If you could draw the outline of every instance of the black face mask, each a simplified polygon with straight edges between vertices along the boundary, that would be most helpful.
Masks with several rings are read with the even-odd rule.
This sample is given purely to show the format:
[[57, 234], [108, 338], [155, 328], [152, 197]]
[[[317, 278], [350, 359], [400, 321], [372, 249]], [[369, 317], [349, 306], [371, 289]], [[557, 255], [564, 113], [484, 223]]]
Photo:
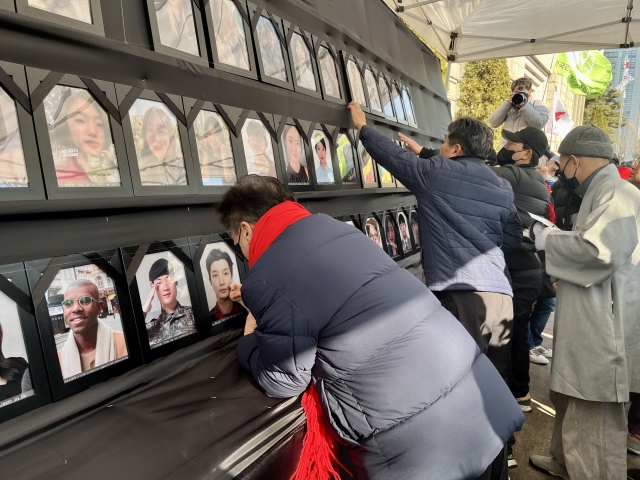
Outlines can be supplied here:
[[568, 160], [564, 168], [558, 171], [557, 174], [559, 181], [563, 183], [563, 184], [569, 191], [573, 192], [578, 188], [579, 184], [575, 176], [576, 171], [577, 173], [577, 165], [574, 172], [574, 176], [571, 178], [567, 178], [564, 171], [568, 164]]
[[513, 160], [513, 155], [520, 152], [514, 152], [503, 147], [497, 154], [497, 163], [501, 166], [509, 165], [511, 164], [515, 164], [515, 160]]

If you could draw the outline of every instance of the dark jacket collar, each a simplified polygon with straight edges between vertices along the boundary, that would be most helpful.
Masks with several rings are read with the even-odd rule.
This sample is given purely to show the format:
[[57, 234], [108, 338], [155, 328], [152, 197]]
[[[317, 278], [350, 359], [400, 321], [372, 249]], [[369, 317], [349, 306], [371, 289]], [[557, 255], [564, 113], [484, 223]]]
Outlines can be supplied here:
[[463, 155], [459, 156], [450, 157], [449, 160], [467, 160], [476, 162], [485, 164], [484, 163], [485, 161], [486, 160], [479, 157], [474, 156]]
[[606, 168], [610, 164], [608, 164], [599, 168], [590, 174], [575, 190], [575, 193], [581, 197], [584, 197], [591, 183], [595, 177], [602, 169]]

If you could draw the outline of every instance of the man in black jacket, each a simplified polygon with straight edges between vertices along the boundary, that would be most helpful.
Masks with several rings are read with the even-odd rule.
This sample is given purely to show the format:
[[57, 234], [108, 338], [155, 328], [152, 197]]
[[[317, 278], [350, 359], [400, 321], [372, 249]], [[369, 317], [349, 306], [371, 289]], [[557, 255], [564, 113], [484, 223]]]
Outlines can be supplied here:
[[[519, 249], [504, 256], [511, 276], [513, 292], [514, 316], [511, 363], [509, 378], [509, 386], [524, 412], [531, 411], [531, 398], [529, 392], [529, 357], [528, 328], [534, 303], [540, 295], [543, 285], [543, 273], [539, 259], [536, 253], [535, 244], [525, 235]], [[540, 156], [544, 155], [548, 145], [545, 133], [531, 126], [517, 132], [502, 131], [502, 135], [506, 142], [505, 146], [498, 152], [497, 159], [500, 166], [493, 168], [494, 173], [510, 183], [515, 197], [515, 205], [524, 228], [528, 229], [533, 222], [529, 213], [548, 218], [548, 211], [550, 196], [543, 177], [536, 169]]]

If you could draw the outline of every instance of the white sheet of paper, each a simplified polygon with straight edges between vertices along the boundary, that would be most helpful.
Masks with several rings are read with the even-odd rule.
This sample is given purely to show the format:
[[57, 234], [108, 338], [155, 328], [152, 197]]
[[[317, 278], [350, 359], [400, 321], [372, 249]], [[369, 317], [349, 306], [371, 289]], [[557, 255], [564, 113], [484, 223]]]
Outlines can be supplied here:
[[553, 223], [547, 219], [543, 217], [527, 212], [530, 217], [536, 221], [537, 221], [543, 224], [548, 227], [554, 227]]

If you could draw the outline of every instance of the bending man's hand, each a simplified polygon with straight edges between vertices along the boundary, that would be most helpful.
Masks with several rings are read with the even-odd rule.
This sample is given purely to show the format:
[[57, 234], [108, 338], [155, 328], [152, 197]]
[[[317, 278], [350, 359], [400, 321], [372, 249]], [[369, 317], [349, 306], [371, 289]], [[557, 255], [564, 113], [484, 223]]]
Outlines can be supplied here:
[[232, 284], [230, 287], [230, 292], [229, 296], [231, 300], [240, 304], [244, 309], [248, 310], [244, 304], [242, 298], [241, 287], [243, 286], [240, 284]]
[[365, 115], [360, 106], [358, 102], [353, 101], [349, 103], [348, 107], [349, 111], [350, 109], [352, 122], [355, 128], [360, 131], [363, 126], [366, 125], [366, 119]]
[[422, 150], [423, 147], [420, 145], [414, 140], [408, 137], [401, 133], [398, 133], [399, 138], [405, 143], [405, 148], [415, 154], [415, 155], [419, 155]]
[[248, 335], [253, 333], [257, 327], [257, 323], [254, 317], [251, 313], [249, 313], [246, 320], [244, 331], [244, 335]]

